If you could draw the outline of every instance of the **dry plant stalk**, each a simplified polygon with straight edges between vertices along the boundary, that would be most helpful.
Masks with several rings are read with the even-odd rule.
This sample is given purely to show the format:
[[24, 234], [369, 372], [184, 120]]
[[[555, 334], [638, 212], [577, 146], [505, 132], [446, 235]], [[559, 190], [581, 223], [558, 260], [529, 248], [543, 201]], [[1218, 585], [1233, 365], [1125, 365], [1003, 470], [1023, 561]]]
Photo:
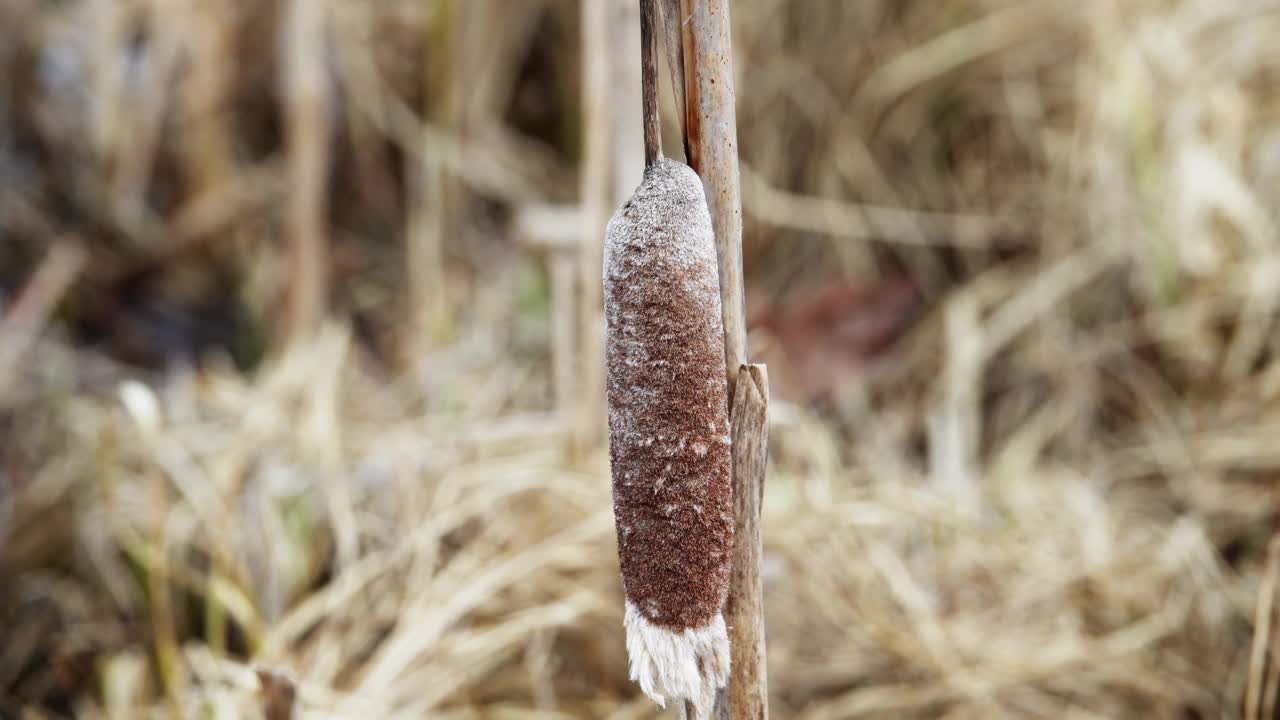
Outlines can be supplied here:
[[318, 330], [325, 310], [327, 293], [326, 204], [332, 119], [325, 74], [326, 60], [324, 46], [327, 25], [325, 4], [309, 0], [294, 0], [289, 6], [285, 29], [283, 93], [287, 103], [286, 111], [290, 192], [288, 202], [288, 231], [290, 247], [287, 335], [290, 342], [309, 337]]
[[599, 276], [603, 255], [599, 238], [609, 219], [612, 195], [610, 186], [611, 172], [610, 161], [612, 136], [610, 74], [609, 21], [608, 2], [582, 2], [583, 52], [583, 120], [585, 136], [584, 163], [581, 181], [582, 227], [582, 248], [578, 258], [581, 301], [578, 307], [580, 380], [572, 439], [572, 450], [580, 454], [595, 446], [599, 438], [600, 387], [604, 385], [604, 368], [599, 360], [603, 343], [599, 330], [601, 298]]
[[13, 304], [0, 315], [0, 401], [16, 375], [19, 362], [32, 346], [59, 302], [71, 287], [86, 261], [85, 252], [77, 245], [65, 242], [55, 243]]
[[[722, 716], [757, 719], [767, 717], [767, 684], [761, 567], [763, 554], [761, 515], [763, 503], [763, 487], [768, 455], [768, 379], [766, 367], [761, 363], [741, 366], [731, 412], [734, 491], [735, 543], [733, 548], [730, 590], [725, 613], [730, 632], [733, 674], [727, 689], [727, 697], [718, 701], [717, 712]], [[753, 487], [744, 489], [741, 481], [750, 481]]]
[[551, 282], [551, 354], [556, 418], [565, 429], [571, 427], [577, 394], [579, 390], [575, 370], [574, 323], [577, 311], [575, 304], [574, 290], [579, 250], [581, 215], [576, 209], [562, 206], [535, 205], [523, 208], [515, 219], [516, 233], [525, 245], [546, 255]]
[[[717, 699], [716, 716], [756, 720], [769, 715], [764, 632], [764, 604], [759, 565], [764, 552], [760, 520], [767, 455], [769, 380], [763, 366], [747, 366], [746, 304], [742, 286], [742, 194], [738, 168], [738, 131], [733, 74], [733, 45], [730, 34], [729, 0], [680, 0], [685, 99], [685, 147], [690, 164], [702, 179], [715, 231], [724, 329], [724, 349], [730, 397], [734, 399], [734, 456], [733, 475], [734, 525], [738, 540], [733, 552], [733, 576], [726, 613], [729, 617], [733, 667], [728, 690]], [[750, 372], [752, 386], [747, 394], [737, 393], [737, 381], [743, 370]], [[738, 408], [739, 399], [752, 403], [750, 408]]]
[[656, 0], [642, 1], [641, 22], [641, 57], [643, 140], [646, 170], [654, 165], [662, 156], [662, 144], [660, 120], [658, 104], [657, 55], [657, 37], [656, 26], [657, 12]]
[[188, 119], [192, 140], [183, 146], [187, 181], [195, 196], [216, 191], [226, 185], [234, 169], [233, 140], [224, 109], [234, 70], [228, 61], [234, 57], [234, 40], [235, 6], [217, 0], [202, 0], [191, 4], [190, 16], [184, 16], [190, 40], [190, 75], [180, 88], [184, 116]]
[[437, 150], [428, 137], [429, 130], [423, 129], [422, 155], [409, 158], [406, 174], [410, 195], [406, 232], [407, 279], [413, 306], [413, 329], [431, 345], [448, 336], [448, 311], [444, 271], [444, 238], [447, 232], [446, 177], [442, 163], [434, 154]]
[[717, 691], [728, 680], [730, 648], [722, 609], [728, 590], [734, 527], [730, 485], [731, 449], [714, 235], [701, 181], [688, 166], [662, 157], [657, 100], [656, 0], [642, 3], [641, 30], [645, 174], [634, 195], [614, 215], [606, 229], [603, 282], [606, 322], [606, 363], [613, 501], [622, 577], [626, 599], [625, 621], [631, 676], [648, 696], [664, 706], [667, 697], [690, 704], [697, 719], [709, 720]]
[[1255, 613], [1254, 628], [1245, 701], [1244, 720], [1260, 720], [1274, 717], [1280, 676], [1275, 657], [1275, 608], [1277, 584], [1280, 579], [1280, 536], [1274, 536], [1268, 545], [1262, 581]]
[[[609, 42], [611, 49], [609, 80], [611, 95], [609, 103], [612, 110], [612, 177], [611, 182], [612, 202], [609, 206], [610, 212], [628, 199], [638, 177], [642, 176], [645, 166], [644, 142], [637, 142], [643, 135], [643, 55], [641, 45], [641, 8], [635, 0], [611, 0], [612, 8]], [[598, 232], [595, 240], [600, 241], [602, 235]]]
[[742, 280], [742, 216], [729, 10], [728, 0], [682, 0], [683, 64], [685, 71], [686, 144], [689, 164], [702, 179], [716, 235], [729, 387], [732, 394], [740, 366], [747, 362], [744, 294]]
[[663, 22], [664, 42], [680, 126], [680, 135], [687, 160], [690, 155], [686, 130], [686, 104], [683, 91], [685, 74], [682, 34], [682, 21], [681, 0], [661, 0], [661, 11]]

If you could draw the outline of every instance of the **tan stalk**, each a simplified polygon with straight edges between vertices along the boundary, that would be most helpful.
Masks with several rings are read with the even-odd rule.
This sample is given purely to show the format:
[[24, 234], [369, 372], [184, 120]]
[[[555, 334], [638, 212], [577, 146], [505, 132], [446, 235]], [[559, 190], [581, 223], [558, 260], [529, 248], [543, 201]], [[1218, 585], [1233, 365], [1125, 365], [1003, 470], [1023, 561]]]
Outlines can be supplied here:
[[597, 444], [603, 436], [604, 340], [603, 336], [602, 291], [599, 280], [603, 259], [604, 230], [612, 211], [611, 154], [612, 137], [610, 75], [611, 58], [610, 39], [610, 2], [582, 2], [583, 76], [583, 120], [585, 131], [584, 164], [581, 178], [582, 238], [578, 276], [581, 301], [579, 305], [580, 383], [572, 442], [575, 453], [582, 454]]
[[1255, 612], [1253, 637], [1246, 690], [1244, 720], [1257, 720], [1275, 717], [1277, 674], [1274, 656], [1274, 620], [1277, 583], [1280, 567], [1280, 536], [1274, 536], [1268, 545], [1266, 559]]
[[[725, 614], [729, 621], [732, 671], [728, 687], [717, 699], [716, 717], [753, 720], [767, 717], [767, 685], [761, 573], [762, 537], [760, 516], [767, 459], [767, 374], [763, 366], [747, 366], [745, 311], [741, 244], [742, 217], [729, 0], [680, 0], [685, 78], [685, 137], [689, 163], [702, 179], [716, 237], [726, 360], [733, 425], [734, 460], [733, 479], [735, 538], [732, 578]], [[737, 392], [737, 383], [742, 371], [750, 373], [752, 385], [745, 394]], [[752, 403], [745, 409], [736, 405], [739, 401]]]
[[578, 259], [578, 331], [579, 361], [576, 406], [571, 442], [574, 455], [581, 456], [598, 446], [603, 439], [604, 415], [604, 336], [600, 274], [603, 263], [602, 236], [613, 209], [627, 199], [643, 169], [643, 153], [640, 149], [640, 73], [638, 31], [640, 16], [634, 0], [601, 0], [582, 4], [583, 69], [583, 117], [585, 144], [580, 190], [582, 243]]
[[326, 5], [312, 0], [295, 0], [289, 5], [283, 47], [285, 113], [287, 126], [289, 191], [287, 219], [290, 248], [287, 338], [291, 342], [309, 337], [317, 331], [325, 311], [327, 288], [326, 194], [328, 185], [332, 120], [325, 69]]

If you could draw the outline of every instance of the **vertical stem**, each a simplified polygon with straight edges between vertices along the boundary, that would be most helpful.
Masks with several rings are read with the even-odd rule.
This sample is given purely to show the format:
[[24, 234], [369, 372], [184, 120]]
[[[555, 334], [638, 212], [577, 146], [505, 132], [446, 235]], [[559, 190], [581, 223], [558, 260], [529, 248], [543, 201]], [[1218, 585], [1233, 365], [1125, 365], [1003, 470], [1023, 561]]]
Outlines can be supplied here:
[[405, 239], [406, 245], [407, 277], [411, 307], [410, 316], [415, 337], [434, 345], [448, 335], [447, 297], [445, 291], [444, 256], [444, 239], [447, 234], [446, 174], [439, 157], [433, 154], [438, 150], [428, 137], [430, 133], [424, 125], [421, 144], [422, 152], [408, 156], [406, 169], [407, 211]]
[[649, 167], [662, 157], [661, 142], [661, 130], [658, 103], [657, 42], [658, 9], [656, 0], [640, 0], [641, 12], [640, 20], [643, 122], [644, 128], [645, 167]]
[[191, 4], [183, 14], [188, 40], [187, 52], [190, 69], [187, 79], [180, 88], [183, 115], [189, 129], [182, 148], [188, 193], [193, 197], [222, 188], [234, 169], [232, 137], [226, 110], [234, 69], [229, 66], [229, 60], [235, 57], [234, 32], [238, 18], [234, 6], [221, 0], [202, 0]]
[[1269, 664], [1268, 657], [1274, 652], [1273, 641], [1273, 620], [1280, 567], [1280, 534], [1269, 540], [1262, 581], [1255, 610], [1254, 629], [1245, 698], [1244, 720], [1258, 720], [1274, 716], [1275, 692], [1273, 679], [1276, 673], [1273, 659]]
[[585, 136], [584, 156], [580, 190], [583, 224], [582, 230], [578, 289], [580, 293], [578, 332], [579, 391], [572, 440], [572, 450], [575, 455], [583, 455], [597, 444], [603, 434], [604, 418], [604, 351], [602, 297], [603, 237], [613, 207], [612, 152], [613, 124], [610, 87], [610, 71], [613, 64], [610, 49], [610, 6], [614, 0], [592, 0], [581, 4], [582, 12], [583, 123]]
[[644, 112], [643, 45], [640, 32], [642, 7], [636, 0], [609, 0], [611, 11], [609, 22], [609, 45], [612, 54], [609, 73], [609, 86], [612, 123], [612, 198], [611, 211], [627, 201], [642, 178], [645, 169]]
[[287, 214], [290, 247], [288, 320], [287, 325], [290, 342], [310, 337], [318, 329], [324, 313], [327, 293], [327, 243], [325, 235], [326, 198], [329, 164], [328, 155], [332, 121], [325, 74], [325, 6], [312, 0], [294, 0], [289, 6], [285, 42], [284, 70], [290, 189]]
[[768, 379], [765, 365], [754, 364], [741, 366], [731, 411], [732, 449], [734, 484], [733, 500], [735, 527], [730, 594], [724, 614], [730, 630], [731, 676], [727, 692], [717, 699], [717, 716], [745, 720], [762, 720], [767, 717], [767, 677], [761, 569], [763, 552], [761, 517], [764, 481], [767, 463], [768, 423]]
[[685, 59], [686, 129], [690, 165], [702, 178], [716, 236], [730, 399], [733, 395], [739, 367], [747, 362], [741, 247], [742, 219], [729, 10], [729, 0], [682, 0], [684, 55]]
[[742, 223], [729, 7], [729, 0], [680, 0], [685, 77], [686, 149], [690, 165], [702, 178], [716, 237], [733, 439], [733, 479], [735, 541], [730, 589], [725, 614], [730, 631], [731, 673], [728, 689], [717, 698], [716, 717], [738, 720], [762, 720], [768, 716], [761, 561], [762, 555], [761, 511], [767, 456], [768, 391], [765, 367], [746, 364], [747, 357], [741, 245]]
[[[406, 158], [407, 217], [405, 234], [408, 288], [411, 306], [410, 319], [415, 338], [433, 346], [451, 335], [445, 279], [444, 242], [449, 235], [458, 197], [456, 181], [444, 168], [439, 147], [433, 144], [429, 127], [425, 123], [421, 130], [421, 152]], [[430, 99], [434, 124], [453, 130], [465, 125], [460, 84], [465, 84], [462, 69], [467, 59], [461, 56], [459, 36], [475, 22], [467, 12], [472, 8], [446, 1], [423, 29], [426, 36], [424, 65], [435, 70], [424, 75], [422, 91]]]
[[636, 0], [590, 0], [582, 4], [585, 153], [580, 193], [583, 222], [579, 272], [580, 312], [576, 418], [570, 452], [579, 457], [598, 446], [604, 435], [605, 417], [604, 323], [602, 294], [603, 240], [610, 214], [632, 193], [643, 173], [642, 101], [643, 90], [639, 28], [642, 11]]
[[574, 355], [574, 301], [573, 297], [575, 258], [571, 253], [557, 249], [550, 253], [550, 262], [552, 314], [552, 362], [554, 373], [555, 406], [558, 419], [567, 426], [572, 417], [575, 388]]
[[680, 126], [680, 136], [684, 145], [684, 151], [687, 162], [689, 156], [688, 139], [685, 133], [686, 115], [686, 99], [683, 91], [685, 82], [685, 71], [682, 36], [682, 0], [661, 0], [661, 6], [664, 30], [664, 43], [666, 48], [668, 63]]

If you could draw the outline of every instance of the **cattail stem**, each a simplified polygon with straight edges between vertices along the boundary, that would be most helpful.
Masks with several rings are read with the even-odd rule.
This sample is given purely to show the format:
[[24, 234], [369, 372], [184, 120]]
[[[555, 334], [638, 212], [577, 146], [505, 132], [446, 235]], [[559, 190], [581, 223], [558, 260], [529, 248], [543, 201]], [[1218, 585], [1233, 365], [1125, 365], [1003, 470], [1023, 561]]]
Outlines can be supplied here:
[[658, 18], [657, 0], [640, 0], [641, 12], [640, 28], [641, 32], [642, 108], [646, 168], [651, 166], [663, 156], [661, 148], [661, 129], [658, 102], [657, 41], [656, 29]]
[[690, 153], [686, 128], [686, 99], [683, 90], [685, 83], [685, 68], [682, 35], [682, 25], [683, 17], [681, 8], [682, 0], [661, 0], [661, 4], [664, 32], [664, 40], [672, 82], [673, 93], [675, 98], [676, 110], [680, 125], [680, 136], [682, 140], [685, 159], [689, 162]]
[[729, 9], [730, 0], [680, 0], [686, 120], [686, 150], [690, 164], [702, 179], [716, 238], [727, 375], [733, 432], [732, 490], [734, 501], [735, 543], [727, 608], [732, 658], [728, 688], [717, 699], [716, 717], [737, 720], [763, 720], [768, 717], [762, 582], [761, 578], [762, 542], [761, 512], [767, 460], [768, 400], [767, 375], [763, 366], [748, 365], [747, 356], [741, 244], [742, 218]]
[[766, 367], [761, 364], [741, 365], [731, 410], [733, 494], [735, 530], [730, 589], [725, 615], [730, 631], [732, 671], [728, 687], [718, 701], [718, 717], [747, 720], [764, 720], [768, 717], [766, 655], [761, 568], [763, 556], [761, 514], [763, 502], [763, 486], [767, 463], [768, 429], [768, 377]]
[[729, 393], [732, 400], [740, 366], [747, 363], [744, 296], [742, 282], [742, 215], [735, 107], [736, 103], [730, 31], [729, 0], [681, 0], [686, 104], [686, 131], [690, 165], [703, 180], [717, 244], [727, 367], [729, 375]]

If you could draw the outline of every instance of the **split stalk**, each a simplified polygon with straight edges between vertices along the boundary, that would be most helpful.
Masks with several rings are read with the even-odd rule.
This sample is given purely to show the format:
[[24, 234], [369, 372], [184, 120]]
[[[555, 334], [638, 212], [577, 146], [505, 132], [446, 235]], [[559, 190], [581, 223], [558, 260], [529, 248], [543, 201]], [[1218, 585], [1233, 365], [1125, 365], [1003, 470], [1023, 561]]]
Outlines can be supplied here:
[[728, 687], [717, 700], [716, 717], [739, 720], [767, 718], [767, 684], [761, 568], [762, 548], [761, 509], [767, 459], [768, 395], [767, 374], [763, 365], [747, 365], [747, 355], [741, 243], [742, 217], [729, 8], [729, 0], [679, 0], [684, 72], [685, 145], [689, 163], [702, 179], [716, 237], [733, 437], [733, 482], [735, 525], [732, 578], [725, 616], [729, 628], [732, 672]]

